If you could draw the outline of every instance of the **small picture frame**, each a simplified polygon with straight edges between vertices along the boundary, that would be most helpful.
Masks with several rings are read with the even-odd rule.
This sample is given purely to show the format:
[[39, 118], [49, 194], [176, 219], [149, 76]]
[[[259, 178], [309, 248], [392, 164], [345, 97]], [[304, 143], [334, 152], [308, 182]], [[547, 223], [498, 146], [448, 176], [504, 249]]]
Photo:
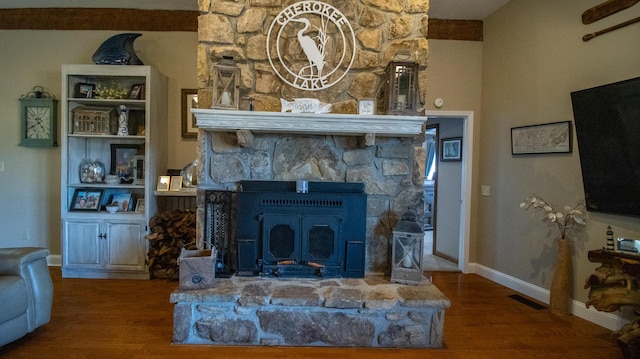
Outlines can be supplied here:
[[93, 98], [94, 94], [95, 86], [94, 84], [84, 83], [78, 83], [76, 88], [76, 92], [74, 97], [79, 98]]
[[136, 203], [135, 212], [144, 212], [145, 210], [145, 200], [143, 199], [138, 199]]
[[462, 147], [462, 137], [453, 137], [449, 138], [445, 138], [441, 139], [440, 154], [440, 161], [451, 161], [453, 162], [457, 161], [461, 161]]
[[139, 100], [141, 100], [145, 99], [145, 85], [143, 84], [134, 84], [131, 89], [130, 95], [130, 99]]
[[110, 173], [116, 175], [121, 179], [130, 180], [134, 176], [133, 159], [140, 148], [140, 145], [126, 144], [112, 144], [110, 145], [111, 149], [111, 162]]
[[138, 185], [143, 185], [145, 178], [145, 155], [133, 155], [133, 177], [134, 181], [133, 184]]
[[373, 99], [360, 99], [358, 105], [358, 114], [363, 115], [374, 115], [375, 113], [375, 100]]
[[182, 176], [171, 176], [170, 191], [180, 191], [182, 187], [182, 180], [183, 180]]
[[168, 191], [169, 191], [169, 188], [171, 180], [171, 176], [159, 176], [159, 178], [157, 186], [157, 191], [161, 192]]
[[70, 205], [70, 211], [98, 211], [100, 210], [103, 194], [103, 189], [85, 188], [76, 188], [74, 192]]
[[132, 197], [131, 193], [117, 193], [113, 195], [110, 205], [111, 204], [117, 204], [118, 206], [118, 212], [126, 212], [130, 210]]

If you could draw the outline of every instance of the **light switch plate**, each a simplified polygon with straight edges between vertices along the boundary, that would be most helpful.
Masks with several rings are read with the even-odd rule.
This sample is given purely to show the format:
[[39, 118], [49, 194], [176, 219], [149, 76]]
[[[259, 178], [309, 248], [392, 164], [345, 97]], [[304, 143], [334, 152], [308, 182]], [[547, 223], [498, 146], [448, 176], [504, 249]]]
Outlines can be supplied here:
[[484, 196], [490, 196], [491, 190], [490, 186], [486, 185], [482, 185], [481, 188], [481, 195]]

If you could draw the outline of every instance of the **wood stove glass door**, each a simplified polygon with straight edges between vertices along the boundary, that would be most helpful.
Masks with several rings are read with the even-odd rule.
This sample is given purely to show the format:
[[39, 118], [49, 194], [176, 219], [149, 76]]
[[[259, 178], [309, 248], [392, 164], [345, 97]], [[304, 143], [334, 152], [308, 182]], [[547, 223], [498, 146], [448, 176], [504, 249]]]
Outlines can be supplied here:
[[299, 215], [265, 215], [264, 218], [262, 234], [263, 246], [263, 262], [270, 264], [274, 264], [280, 261], [294, 260], [299, 261], [300, 257], [300, 222], [301, 220]]
[[303, 217], [302, 234], [302, 261], [316, 263], [326, 265], [339, 265], [341, 256], [339, 243], [340, 239], [340, 218], [336, 216], [307, 215]]

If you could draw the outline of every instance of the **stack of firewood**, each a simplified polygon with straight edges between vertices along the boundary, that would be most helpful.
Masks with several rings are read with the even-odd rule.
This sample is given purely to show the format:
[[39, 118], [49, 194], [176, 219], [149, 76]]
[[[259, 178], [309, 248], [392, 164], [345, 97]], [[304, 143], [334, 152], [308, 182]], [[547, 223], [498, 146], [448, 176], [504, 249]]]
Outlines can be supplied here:
[[184, 212], [178, 209], [174, 209], [157, 214], [150, 221], [151, 233], [145, 237], [149, 241], [148, 264], [149, 270], [152, 278], [178, 278], [178, 258], [183, 247], [188, 250], [196, 248], [196, 217], [195, 213], [190, 211]]

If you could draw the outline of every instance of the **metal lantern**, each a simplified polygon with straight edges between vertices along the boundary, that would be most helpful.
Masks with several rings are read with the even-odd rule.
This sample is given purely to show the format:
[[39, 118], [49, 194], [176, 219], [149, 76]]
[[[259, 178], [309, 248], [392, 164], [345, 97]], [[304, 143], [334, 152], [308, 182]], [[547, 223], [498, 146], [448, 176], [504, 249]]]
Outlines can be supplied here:
[[391, 274], [391, 282], [407, 284], [418, 284], [422, 282], [423, 275], [422, 271], [423, 259], [423, 250], [424, 232], [416, 220], [416, 216], [412, 212], [408, 211], [403, 214], [401, 219], [395, 227], [393, 231], [392, 263]]
[[212, 108], [217, 109], [224, 109], [239, 110], [239, 97], [240, 88], [239, 84], [240, 80], [240, 70], [235, 63], [232, 56], [223, 56], [222, 60], [212, 66], [213, 87]]
[[387, 114], [394, 115], [417, 115], [419, 103], [418, 98], [418, 64], [413, 62], [390, 62], [386, 71], [387, 80], [385, 81], [387, 87], [384, 91], [384, 104]]

